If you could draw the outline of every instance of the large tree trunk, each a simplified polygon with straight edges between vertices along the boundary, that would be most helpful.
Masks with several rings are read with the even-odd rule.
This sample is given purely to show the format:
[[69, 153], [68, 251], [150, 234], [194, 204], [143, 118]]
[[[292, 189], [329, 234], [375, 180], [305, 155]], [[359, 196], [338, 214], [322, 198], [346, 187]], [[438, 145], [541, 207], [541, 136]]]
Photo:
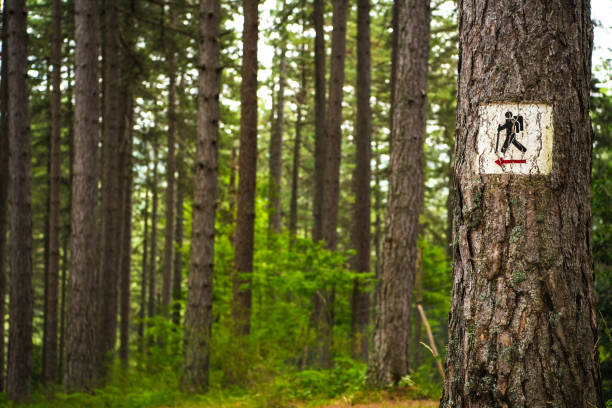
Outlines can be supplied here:
[[58, 383], [57, 327], [58, 323], [58, 315], [57, 311], [58, 303], [59, 250], [60, 214], [60, 144], [61, 128], [61, 93], [60, 89], [61, 75], [61, 46], [62, 42], [61, 29], [61, 0], [53, 0], [52, 10], [53, 20], [52, 54], [51, 58], [53, 69], [52, 75], [51, 116], [52, 127], [51, 132], [50, 175], [49, 210], [49, 249], [48, 270], [46, 286], [46, 305], [43, 352], [44, 360], [44, 371], [43, 376], [46, 383]]
[[4, 368], [5, 356], [4, 352], [5, 340], [5, 298], [7, 283], [6, 275], [7, 271], [6, 246], [7, 242], [9, 191], [9, 162], [8, 107], [8, 63], [7, 40], [7, 25], [8, 11], [7, 7], [3, 7], [2, 14], [2, 50], [0, 96], [0, 391], [5, 390], [4, 373]]
[[[173, 240], [174, 226], [174, 213], [175, 167], [175, 140], [176, 118], [176, 54], [175, 49], [168, 49], [166, 60], [169, 80], [168, 97], [168, 147], [166, 165], [166, 178], [167, 184], [165, 198], [165, 234], [164, 263], [162, 287], [162, 311], [165, 317], [169, 315], [170, 309], [171, 290], [174, 244]], [[174, 25], [176, 18], [176, 5], [170, 3], [170, 23]], [[169, 48], [175, 47], [174, 41], [169, 41]]]
[[255, 209], [256, 164], [257, 152], [257, 50], [258, 28], [258, 0], [243, 0], [244, 19], [241, 100], [240, 146], [239, 159], [238, 198], [237, 219], [235, 237], [235, 266], [233, 315], [238, 333], [243, 334], [248, 334], [250, 330], [250, 321], [252, 292], [250, 287], [253, 259]]
[[[282, 228], [281, 215], [282, 158], [282, 150], [285, 117], [284, 116], [285, 94], [287, 71], [287, 58], [286, 54], [287, 42], [285, 29], [281, 27], [281, 33], [279, 79], [279, 87], [277, 96], [276, 113], [273, 129], [270, 140], [269, 153], [269, 189], [268, 193], [269, 205], [269, 229], [279, 234]], [[285, 2], [283, 1], [281, 13], [285, 12]]]
[[313, 241], [317, 242], [323, 238], [322, 231], [321, 210], [322, 212], [327, 142], [326, 139], [326, 123], [325, 119], [326, 101], [326, 92], [325, 88], [326, 68], [325, 36], [324, 27], [324, 13], [325, 9], [323, 0], [314, 0], [313, 16], [315, 32], [315, 133], [315, 157], [313, 207], [313, 218], [312, 237]]
[[409, 0], [399, 4], [398, 21], [397, 67], [395, 82], [395, 93], [392, 114], [389, 194], [387, 204], [385, 236], [383, 246], [382, 263], [378, 280], [376, 299], [376, 312], [372, 352], [368, 364], [368, 381], [375, 386], [384, 386], [395, 383], [408, 374], [410, 339], [410, 317], [417, 250], [417, 240], [420, 210], [423, 193], [423, 145], [425, 134], [427, 103], [427, 80], [430, 25], [430, 12], [429, 1]]
[[120, 266], [119, 247], [121, 231], [120, 214], [121, 178], [119, 172], [119, 151], [122, 113], [121, 98], [119, 43], [119, 27], [118, 0], [105, 0], [104, 48], [104, 123], [103, 152], [102, 209], [101, 266], [99, 278], [100, 292], [97, 343], [97, 367], [99, 379], [103, 382], [107, 371], [107, 367], [112, 361], [116, 340], [117, 325], [118, 291], [119, 272]]
[[[594, 296], [590, 230], [591, 226], [589, 205], [592, 135], [589, 114], [589, 89], [592, 42], [592, 27], [589, 1], [551, 3], [543, 0], [516, 5], [501, 1], [459, 2], [460, 61], [454, 178], [453, 285], [443, 407], [505, 406], [520, 407], [558, 406], [563, 407], [603, 407], [597, 348], [597, 321]], [[504, 111], [524, 117], [524, 132], [514, 138], [527, 145], [524, 164], [485, 164], [495, 158], [495, 127], [505, 122]], [[496, 161], [522, 154], [515, 144]]]
[[212, 322], [214, 250], [217, 179], [218, 169], [219, 103], [221, 69], [220, 62], [220, 0], [200, 0], [200, 25], [198, 94], [198, 131], [194, 185], [192, 244], [189, 269], [189, 290], [186, 304], [182, 375], [181, 382], [182, 387], [191, 392], [200, 392], [208, 389], [209, 377], [209, 365]]
[[7, 387], [7, 394], [10, 399], [21, 400], [29, 396], [32, 391], [33, 349], [32, 340], [33, 298], [32, 279], [32, 216], [30, 136], [28, 107], [27, 62], [27, 19], [25, 0], [11, 0], [4, 3], [8, 10], [8, 102], [9, 158], [10, 226], [10, 268], [11, 272], [10, 289], [10, 321]]
[[[353, 224], [351, 234], [352, 247], [357, 251], [352, 260], [352, 267], [356, 272], [368, 273], [370, 269], [370, 258], [371, 224], [370, 220], [371, 200], [370, 182], [371, 138], [372, 130], [370, 100], [370, 9], [370, 0], [358, 0], [357, 32], [357, 110], [355, 124], [356, 132], [355, 136], [356, 148], [353, 184], [355, 200]], [[352, 332], [354, 340], [354, 354], [367, 362], [368, 345], [369, 303], [369, 294], [363, 290], [363, 284], [359, 279], [355, 279], [353, 288], [352, 311]]]
[[96, 298], [97, 188], [98, 181], [97, 166], [98, 123], [99, 94], [98, 87], [98, 43], [99, 27], [98, 4], [96, 0], [75, 0], [75, 92], [74, 155], [72, 193], [71, 228], [71, 264], [68, 293], [68, 302], [66, 336], [66, 358], [65, 385], [68, 390], [92, 390], [95, 364], [91, 354], [95, 347]]

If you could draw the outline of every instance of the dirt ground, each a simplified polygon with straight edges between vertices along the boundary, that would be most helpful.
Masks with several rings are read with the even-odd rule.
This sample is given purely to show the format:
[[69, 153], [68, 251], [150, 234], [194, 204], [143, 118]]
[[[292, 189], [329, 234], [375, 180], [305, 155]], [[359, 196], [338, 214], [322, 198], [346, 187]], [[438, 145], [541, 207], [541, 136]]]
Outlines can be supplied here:
[[439, 404], [439, 401], [423, 400], [388, 400], [374, 403], [357, 404], [351, 405], [351, 403], [339, 401], [332, 404], [323, 406], [322, 408], [392, 408], [438, 408]]

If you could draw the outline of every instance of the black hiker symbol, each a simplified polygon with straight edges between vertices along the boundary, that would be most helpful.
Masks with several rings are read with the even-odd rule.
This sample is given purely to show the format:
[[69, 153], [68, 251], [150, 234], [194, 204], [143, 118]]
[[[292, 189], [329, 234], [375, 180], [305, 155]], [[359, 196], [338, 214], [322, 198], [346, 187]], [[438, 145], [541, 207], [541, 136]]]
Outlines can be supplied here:
[[497, 131], [496, 154], [498, 150], [499, 138], [499, 134], [501, 130], [506, 130], [506, 136], [505, 140], [501, 149], [502, 154], [505, 153], [511, 143], [518, 149], [523, 153], [527, 150], [521, 143], [516, 140], [516, 136], [519, 132], [523, 131], [523, 117], [519, 115], [517, 116], [513, 116], [511, 111], [505, 112], [505, 122], [503, 125], [499, 125]]

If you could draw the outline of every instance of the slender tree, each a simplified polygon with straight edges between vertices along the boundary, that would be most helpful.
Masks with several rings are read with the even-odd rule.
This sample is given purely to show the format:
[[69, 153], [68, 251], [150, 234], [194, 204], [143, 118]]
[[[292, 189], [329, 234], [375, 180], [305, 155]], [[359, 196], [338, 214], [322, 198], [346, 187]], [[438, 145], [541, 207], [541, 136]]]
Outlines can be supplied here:
[[200, 0], [200, 33], [198, 67], [199, 71], [198, 84], [198, 126], [193, 208], [192, 247], [189, 268], [189, 289], [186, 307], [182, 374], [181, 383], [183, 388], [192, 392], [203, 391], [208, 388], [209, 376], [209, 362], [212, 322], [214, 246], [218, 161], [219, 115], [219, 101], [221, 70], [219, 37], [220, 33], [220, 0]]
[[315, 158], [313, 206], [313, 222], [312, 235], [313, 241], [317, 242], [323, 238], [322, 233], [322, 212], [327, 143], [326, 136], [326, 122], [325, 118], [326, 100], [326, 91], [325, 87], [326, 69], [325, 35], [324, 26], [324, 13], [325, 9], [323, 0], [314, 0], [313, 9], [313, 19], [315, 31], [315, 97], [314, 101], [315, 113]]
[[[269, 149], [269, 184], [268, 189], [269, 211], [269, 229], [277, 233], [281, 233], [282, 225], [281, 217], [282, 213], [281, 199], [282, 175], [282, 156], [283, 138], [285, 117], [284, 113], [285, 107], [285, 92], [287, 77], [287, 58], [286, 54], [287, 44], [286, 21], [280, 20], [280, 42], [279, 85], [276, 104], [276, 116], [271, 134]], [[285, 3], [283, 0], [281, 8], [281, 15], [285, 12]]]
[[235, 236], [235, 267], [233, 315], [238, 333], [243, 334], [248, 334], [250, 330], [250, 320], [252, 292], [250, 287], [253, 262], [255, 208], [256, 165], [257, 151], [257, 50], [258, 28], [258, 0], [243, 0], [244, 23], [243, 36], [243, 48], [241, 98], [240, 144], [239, 160], [238, 195], [237, 218]]
[[148, 267], [147, 263], [148, 259], [148, 240], [149, 236], [148, 227], [148, 219], [149, 215], [148, 211], [149, 201], [149, 194], [148, 190], [149, 180], [148, 166], [147, 168], [147, 172], [145, 176], [145, 186], [143, 214], [143, 221], [144, 225], [143, 240], [142, 263], [140, 291], [140, 301], [139, 320], [137, 330], [139, 339], [138, 350], [141, 354], [144, 350], [144, 329], [145, 327], [144, 320], [147, 316], [146, 309], [147, 311], [147, 289], [148, 277], [147, 275]]
[[[459, 2], [460, 63], [457, 102], [457, 132], [454, 169], [453, 290], [449, 323], [449, 342], [442, 407], [517, 406], [604, 407], [599, 366], [591, 233], [590, 195], [592, 146], [592, 132], [589, 114], [589, 87], [591, 76], [592, 26], [589, 1], [552, 3], [541, 1], [513, 4], [497, 1]], [[502, 174], [492, 174], [491, 168], [481, 163], [486, 152], [479, 147], [495, 137], [482, 132], [494, 102], [515, 106], [509, 117], [524, 115], [524, 132], [514, 138], [527, 145], [525, 163], [510, 167], [504, 164], [505, 148], [499, 160]], [[531, 155], [551, 155], [547, 166], [530, 165]], [[494, 44], [502, 44], [505, 50], [521, 50], [511, 56], [489, 52]], [[494, 122], [504, 123], [504, 108]], [[506, 153], [519, 151], [515, 143]], [[525, 174], [527, 165], [537, 174]], [[545, 144], [546, 137], [553, 139], [548, 149]]]
[[303, 108], [306, 103], [306, 79], [305, 56], [305, 50], [303, 46], [300, 52], [301, 67], [300, 65], [300, 89], [297, 96], [297, 107], [295, 129], [295, 136], [293, 150], [292, 179], [291, 184], [291, 190], [290, 213], [289, 225], [290, 235], [293, 243], [297, 234], [298, 210], [298, 188], [300, 161], [300, 156], [302, 141], [303, 115]]
[[[352, 259], [352, 266], [355, 271], [365, 273], [370, 272], [370, 261], [371, 225], [370, 218], [371, 202], [370, 179], [371, 137], [372, 130], [370, 100], [371, 87], [370, 70], [370, 0], [358, 0], [357, 30], [357, 110], [355, 124], [355, 141], [356, 145], [355, 166], [353, 177], [353, 186], [355, 199], [353, 224], [351, 234], [352, 247], [357, 251]], [[354, 353], [367, 361], [369, 312], [369, 295], [364, 289], [363, 281], [355, 279], [353, 287], [352, 310], [352, 330], [355, 341], [354, 348]]]
[[7, 241], [9, 192], [8, 188], [9, 184], [9, 156], [8, 123], [8, 66], [7, 27], [8, 9], [5, 5], [2, 10], [2, 51], [0, 93], [0, 390], [5, 390], [4, 375], [5, 357], [4, 353], [5, 339], [5, 298], [7, 282], [7, 267], [6, 251]]
[[49, 251], [47, 289], [46, 296], [45, 341], [43, 354], [44, 358], [44, 380], [49, 383], [56, 383], [58, 379], [57, 331], [58, 321], [58, 282], [60, 250], [59, 234], [60, 230], [60, 158], [61, 114], [61, 93], [60, 89], [61, 77], [61, 45], [62, 41], [61, 28], [61, 0], [53, 0], [52, 9], [53, 33], [51, 55], [53, 70], [52, 74], [51, 117], [52, 126], [51, 137], [50, 170], [49, 217]]
[[98, 4], [96, 0], [75, 0], [75, 102], [74, 125], [74, 156], [72, 190], [71, 231], [71, 263], [68, 293], [68, 301], [66, 335], [66, 366], [64, 383], [68, 390], [92, 390], [95, 366], [91, 351], [95, 349], [96, 296], [97, 188], [97, 160], [99, 92], [98, 87], [98, 41], [99, 27]]
[[425, 134], [427, 103], [427, 82], [430, 23], [430, 1], [410, 0], [398, 4], [398, 21], [397, 63], [392, 114], [389, 194], [387, 204], [385, 235], [383, 246], [382, 261], [377, 287], [373, 349], [368, 361], [368, 380], [372, 385], [383, 386], [396, 383], [408, 373], [410, 341], [410, 317], [417, 251], [419, 216], [423, 193], [423, 145]]
[[184, 188], [182, 182], [184, 175], [184, 167], [180, 145], [179, 150], [176, 158], [176, 162], [178, 170], [178, 179], [176, 188], [177, 192], [176, 207], [176, 219], [174, 239], [175, 239], [176, 252], [174, 261], [173, 284], [173, 296], [174, 306], [172, 319], [174, 324], [180, 325], [181, 309], [180, 300], [182, 300], [183, 263], [182, 258], [184, 227]]
[[[176, 70], [176, 55], [175, 44], [171, 35], [170, 38], [166, 59], [169, 82], [168, 93], [168, 132], [167, 137], [168, 145], [166, 165], [166, 180], [167, 184], [165, 198], [165, 236], [164, 259], [162, 289], [162, 310], [164, 315], [168, 316], [170, 309], [172, 275], [174, 244], [174, 240], [173, 236], [174, 230], [175, 161], [176, 106], [177, 79]], [[170, 3], [170, 23], [174, 25], [176, 21], [176, 4]]]
[[154, 140], [152, 141], [153, 149], [153, 173], [151, 181], [152, 201], [151, 226], [150, 246], [149, 250], [150, 260], [149, 258], [148, 289], [148, 317], [150, 318], [156, 315], [155, 305], [156, 270], [157, 244], [157, 224], [158, 202], [157, 182], [158, 174], [158, 146], [154, 136]]
[[120, 73], [118, 0], [105, 0], [104, 20], [104, 71], [103, 80], [104, 84], [103, 159], [101, 263], [99, 281], [100, 299], [98, 305], [97, 362], [98, 376], [102, 382], [106, 374], [108, 364], [112, 361], [116, 341], [118, 298], [118, 287], [120, 264], [119, 247], [121, 232], [121, 219], [120, 214], [121, 178], [119, 171], [122, 109], [126, 107], [121, 105], [121, 88]]
[[32, 274], [32, 219], [30, 133], [29, 125], [27, 73], [27, 15], [24, 0], [10, 0], [5, 3], [8, 13], [8, 104], [9, 167], [10, 221], [10, 265], [11, 275], [9, 317], [10, 321], [7, 386], [8, 398], [15, 400], [21, 400], [28, 397], [32, 392], [33, 358], [32, 331], [33, 305]]

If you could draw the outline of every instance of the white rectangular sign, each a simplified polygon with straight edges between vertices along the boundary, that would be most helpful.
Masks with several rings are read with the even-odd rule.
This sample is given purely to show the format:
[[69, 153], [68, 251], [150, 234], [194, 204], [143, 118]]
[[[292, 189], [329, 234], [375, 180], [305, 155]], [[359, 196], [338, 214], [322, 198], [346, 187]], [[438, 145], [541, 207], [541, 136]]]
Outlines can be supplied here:
[[476, 169], [481, 174], [549, 174], [552, 167], [553, 129], [552, 116], [552, 106], [544, 104], [508, 103], [494, 103], [480, 106], [479, 111], [480, 122], [477, 138], [477, 148]]

